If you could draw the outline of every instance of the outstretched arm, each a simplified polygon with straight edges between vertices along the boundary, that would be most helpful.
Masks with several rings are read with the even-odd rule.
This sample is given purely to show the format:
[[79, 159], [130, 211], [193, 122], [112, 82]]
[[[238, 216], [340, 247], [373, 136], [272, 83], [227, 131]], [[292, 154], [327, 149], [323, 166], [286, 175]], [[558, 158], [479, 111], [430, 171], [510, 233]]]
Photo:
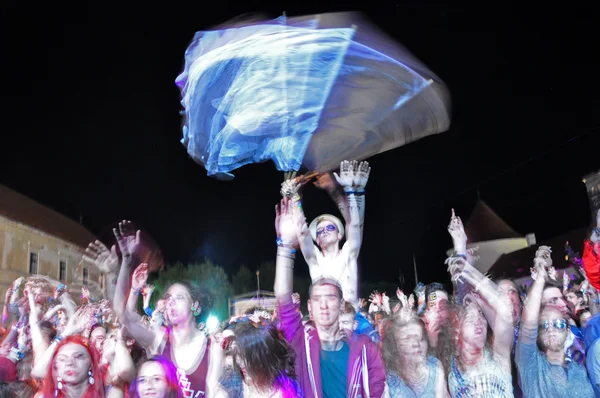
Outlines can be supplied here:
[[144, 326], [139, 321], [139, 315], [131, 311], [127, 310], [126, 306], [130, 290], [129, 270], [133, 263], [133, 256], [140, 240], [140, 231], [134, 231], [133, 227], [129, 221], [124, 221], [119, 223], [118, 229], [113, 230], [122, 254], [122, 260], [118, 278], [116, 288], [113, 304], [113, 308], [115, 312], [133, 338], [141, 344], [144, 348], [149, 349], [155, 343], [156, 337], [155, 333]]
[[284, 305], [292, 302], [293, 286], [293, 272], [295, 256], [296, 236], [296, 228], [293, 213], [294, 209], [289, 198], [283, 198], [276, 210], [278, 223], [277, 229], [280, 233], [281, 241], [278, 246], [277, 252], [274, 291], [276, 299], [279, 305]]
[[[361, 162], [360, 165], [355, 161], [343, 161], [340, 165], [340, 174], [334, 173], [334, 176], [339, 184], [342, 186], [347, 195], [347, 199], [350, 216], [346, 226], [346, 243], [344, 249], [347, 250], [351, 259], [357, 259], [362, 241], [362, 231], [361, 227], [362, 223], [359, 206], [358, 207], [357, 196], [355, 191], [355, 184], [358, 183], [362, 185], [362, 192], [364, 195], [364, 185], [368, 179], [368, 171], [370, 171], [367, 162]], [[363, 170], [366, 166], [367, 171], [361, 171], [361, 177], [358, 176], [358, 170]]]
[[478, 292], [480, 297], [477, 301], [494, 333], [494, 350], [506, 358], [510, 358], [513, 340], [513, 322], [510, 302], [504, 297], [498, 294], [495, 284], [479, 271], [470, 265], [466, 259], [466, 247], [467, 237], [461, 220], [455, 214], [453, 209], [451, 219], [448, 230], [453, 239], [455, 245], [456, 257], [452, 257], [447, 261], [455, 282], [458, 283], [464, 282], [470, 284]]
[[531, 331], [531, 333], [519, 333], [519, 341], [528, 344], [535, 344], [536, 340], [539, 321], [540, 309], [544, 287], [548, 276], [546, 268], [546, 262], [550, 257], [550, 249], [543, 246], [538, 249], [532, 270], [532, 277], [534, 277], [534, 282], [528, 293], [522, 314], [522, 328]]
[[350, 213], [345, 193], [337, 183], [332, 173], [325, 173], [318, 176], [314, 184], [319, 188], [325, 190], [331, 198], [336, 204], [346, 223], [348, 223], [350, 219]]
[[[318, 266], [317, 258], [316, 254], [318, 249], [313, 242], [309, 232], [302, 206], [300, 191], [307, 181], [298, 176], [297, 178], [287, 180], [282, 183], [281, 193], [284, 198], [289, 199], [289, 203], [292, 208], [296, 229], [296, 237], [303, 255], [311, 273], [314, 267]], [[276, 205], [276, 212], [275, 227], [277, 235], [278, 246], [281, 241], [280, 227], [279, 225], [281, 214], [280, 215], [279, 205]]]
[[112, 301], [115, 293], [115, 292], [119, 269], [118, 257], [115, 244], [112, 246], [110, 250], [101, 241], [97, 240], [90, 243], [86, 249], [83, 257], [84, 261], [88, 262], [96, 266], [99, 271], [106, 274], [106, 285], [105, 283], [107, 298]]

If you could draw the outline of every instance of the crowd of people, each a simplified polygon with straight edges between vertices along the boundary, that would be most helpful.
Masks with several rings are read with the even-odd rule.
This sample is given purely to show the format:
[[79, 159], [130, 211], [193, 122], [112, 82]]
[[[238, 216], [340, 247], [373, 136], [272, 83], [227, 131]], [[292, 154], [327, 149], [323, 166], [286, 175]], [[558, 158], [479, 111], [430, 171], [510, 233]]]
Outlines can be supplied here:
[[[319, 175], [316, 185], [327, 191], [338, 206], [343, 219], [325, 213], [308, 224], [302, 206], [302, 188], [310, 179], [299, 177], [283, 182], [275, 219], [276, 240], [275, 311], [254, 307], [242, 315], [234, 316], [214, 332], [199, 326], [202, 293], [186, 281], [174, 282], [152, 306], [153, 287], [148, 284], [149, 267], [136, 256], [141, 234], [126, 220], [113, 231], [118, 245], [110, 248], [99, 241], [90, 243], [83, 258], [103, 271], [108, 282], [106, 298], [93, 298], [84, 286], [80, 297], [72, 297], [68, 287], [41, 275], [17, 279], [6, 293], [0, 359], [0, 397], [136, 397], [176, 398], [181, 397], [282, 397], [333, 398], [406, 397], [600, 397], [599, 309], [600, 269], [600, 215], [584, 246], [579, 279], [573, 280], [553, 267], [551, 247], [540, 246], [531, 262], [532, 285], [525, 291], [510, 279], [491, 280], [476, 269], [477, 251], [467, 250], [467, 236], [461, 220], [453, 212], [448, 228], [455, 250], [446, 261], [453, 293], [439, 283], [421, 284], [408, 295], [398, 289], [393, 296], [374, 291], [368, 299], [358, 297], [358, 267], [365, 217], [365, 189], [371, 172], [368, 162], [344, 161], [338, 173]], [[312, 283], [308, 292], [293, 292], [294, 268], [299, 250], [308, 265]], [[306, 299], [308, 314], [302, 314], [301, 301]], [[141, 295], [143, 312], [137, 312]]]

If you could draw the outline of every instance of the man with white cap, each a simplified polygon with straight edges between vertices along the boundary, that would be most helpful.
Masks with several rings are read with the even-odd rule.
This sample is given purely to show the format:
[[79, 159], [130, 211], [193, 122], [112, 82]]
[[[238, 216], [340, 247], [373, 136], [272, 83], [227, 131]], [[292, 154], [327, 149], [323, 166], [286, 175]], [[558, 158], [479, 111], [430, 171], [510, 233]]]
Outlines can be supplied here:
[[[312, 281], [325, 277], [332, 278], [340, 282], [345, 300], [356, 306], [358, 299], [357, 295], [358, 257], [362, 241], [362, 228], [364, 217], [364, 201], [365, 187], [369, 177], [370, 169], [368, 162], [342, 161], [339, 175], [334, 172], [334, 177], [344, 190], [346, 203], [338, 203], [339, 208], [346, 216], [346, 229], [340, 219], [330, 214], [324, 214], [318, 217], [307, 227], [304, 215], [299, 219], [303, 220], [297, 227], [298, 240], [304, 257], [308, 265]], [[299, 195], [294, 195], [298, 211], [302, 211]], [[346, 234], [346, 243], [340, 249], [340, 242]]]

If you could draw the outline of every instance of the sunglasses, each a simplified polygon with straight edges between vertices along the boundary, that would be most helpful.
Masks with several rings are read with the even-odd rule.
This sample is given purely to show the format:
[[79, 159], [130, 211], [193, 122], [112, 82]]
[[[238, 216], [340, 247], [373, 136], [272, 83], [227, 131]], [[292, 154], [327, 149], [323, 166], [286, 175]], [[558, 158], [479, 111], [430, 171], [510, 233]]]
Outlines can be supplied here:
[[326, 230], [330, 232], [336, 231], [337, 229], [335, 225], [330, 224], [322, 228], [317, 229], [316, 233], [316, 237], [320, 235]]
[[542, 329], [547, 330], [549, 329], [551, 325], [556, 329], [558, 330], [562, 330], [566, 328], [567, 327], [567, 323], [566, 319], [552, 319], [550, 320], [544, 321], [544, 322], [540, 324], [540, 328], [544, 328]]

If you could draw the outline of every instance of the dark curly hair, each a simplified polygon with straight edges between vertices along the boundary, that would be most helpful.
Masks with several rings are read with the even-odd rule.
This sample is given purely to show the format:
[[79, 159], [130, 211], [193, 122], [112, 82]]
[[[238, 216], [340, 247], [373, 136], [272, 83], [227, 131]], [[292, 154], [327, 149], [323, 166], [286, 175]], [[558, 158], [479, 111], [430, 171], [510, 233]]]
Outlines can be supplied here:
[[244, 370], [251, 379], [258, 391], [267, 392], [274, 388], [287, 391], [291, 388], [296, 388], [295, 361], [294, 352], [280, 332], [271, 324], [257, 324], [250, 321], [236, 323], [235, 334], [236, 347], [234, 351], [235, 365], [236, 371], [241, 371], [239, 361], [244, 365]]

